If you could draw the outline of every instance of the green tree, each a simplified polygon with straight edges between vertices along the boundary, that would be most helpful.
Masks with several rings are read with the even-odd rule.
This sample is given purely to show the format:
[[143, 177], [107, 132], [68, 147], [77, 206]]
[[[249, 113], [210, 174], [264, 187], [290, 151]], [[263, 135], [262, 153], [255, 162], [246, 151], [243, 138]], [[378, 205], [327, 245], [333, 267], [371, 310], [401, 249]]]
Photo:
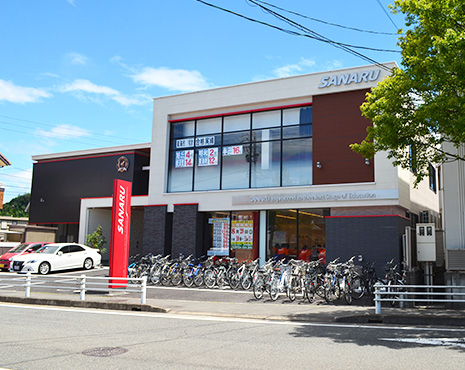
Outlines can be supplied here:
[[99, 249], [102, 254], [106, 252], [106, 248], [102, 247], [106, 244], [105, 236], [103, 234], [102, 230], [102, 226], [99, 225], [96, 230], [92, 233], [86, 235], [86, 241], [85, 245], [90, 246], [88, 247]]
[[28, 217], [28, 213], [25, 211], [28, 205], [30, 200], [30, 193], [22, 195], [12, 199], [10, 202], [4, 204], [2, 209], [0, 211], [1, 216], [24, 217]]
[[[465, 143], [465, 0], [395, 0], [392, 10], [406, 15], [406, 23], [409, 28], [403, 35], [401, 30], [398, 44], [401, 48], [402, 68], [393, 69], [391, 76], [387, 77], [368, 93], [366, 100], [361, 108], [363, 115], [373, 122], [373, 126], [367, 129], [367, 137], [361, 143], [350, 145], [353, 150], [370, 159], [377, 151], [387, 151], [394, 164], [406, 168], [414, 169], [416, 178], [415, 184], [428, 175], [429, 163], [440, 164], [448, 160], [465, 160], [454, 149]], [[448, 147], [453, 148], [448, 153], [444, 150]]]

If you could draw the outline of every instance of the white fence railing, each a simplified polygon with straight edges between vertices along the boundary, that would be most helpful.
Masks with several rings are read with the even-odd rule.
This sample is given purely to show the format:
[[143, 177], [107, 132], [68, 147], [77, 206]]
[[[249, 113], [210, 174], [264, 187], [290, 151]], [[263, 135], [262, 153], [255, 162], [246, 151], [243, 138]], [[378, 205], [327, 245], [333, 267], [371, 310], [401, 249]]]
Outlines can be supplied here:
[[404, 307], [407, 302], [420, 303], [465, 303], [465, 286], [431, 285], [384, 285], [378, 282], [375, 286], [375, 296], [374, 300], [375, 304], [375, 310], [376, 314], [381, 314], [381, 308], [382, 302], [389, 302], [393, 304], [398, 303], [400, 307]]
[[77, 276], [54, 276], [32, 275], [30, 272], [25, 275], [0, 274], [0, 287], [20, 287], [25, 289], [25, 297], [29, 298], [31, 294], [31, 290], [48, 289], [55, 289], [67, 292], [79, 292], [81, 301], [86, 300], [86, 292], [119, 292], [123, 291], [129, 293], [140, 293], [141, 297], [141, 304], [146, 304], [147, 281], [146, 277], [140, 278], [114, 277], [95, 277], [83, 275]]

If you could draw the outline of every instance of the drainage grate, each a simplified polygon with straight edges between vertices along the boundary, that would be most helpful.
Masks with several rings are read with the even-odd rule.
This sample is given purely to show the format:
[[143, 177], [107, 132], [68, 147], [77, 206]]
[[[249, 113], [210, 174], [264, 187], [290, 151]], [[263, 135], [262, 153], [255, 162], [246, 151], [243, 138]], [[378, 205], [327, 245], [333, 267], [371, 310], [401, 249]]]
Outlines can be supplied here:
[[118, 347], [100, 347], [98, 348], [94, 348], [83, 351], [82, 354], [87, 355], [85, 356], [104, 357], [108, 357], [122, 354], [127, 352], [128, 350], [124, 348]]

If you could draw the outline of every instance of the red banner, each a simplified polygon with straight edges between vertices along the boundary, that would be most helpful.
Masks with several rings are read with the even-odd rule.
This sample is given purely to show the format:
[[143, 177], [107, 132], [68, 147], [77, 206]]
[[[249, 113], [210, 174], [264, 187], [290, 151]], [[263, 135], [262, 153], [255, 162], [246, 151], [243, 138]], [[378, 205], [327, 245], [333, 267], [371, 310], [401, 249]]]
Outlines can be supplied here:
[[[110, 260], [109, 277], [127, 277], [128, 271], [129, 245], [131, 210], [131, 205], [132, 183], [124, 180], [115, 179], [113, 186], [113, 199], [111, 229], [110, 256]], [[128, 280], [110, 280], [109, 288], [115, 288], [124, 287]]]

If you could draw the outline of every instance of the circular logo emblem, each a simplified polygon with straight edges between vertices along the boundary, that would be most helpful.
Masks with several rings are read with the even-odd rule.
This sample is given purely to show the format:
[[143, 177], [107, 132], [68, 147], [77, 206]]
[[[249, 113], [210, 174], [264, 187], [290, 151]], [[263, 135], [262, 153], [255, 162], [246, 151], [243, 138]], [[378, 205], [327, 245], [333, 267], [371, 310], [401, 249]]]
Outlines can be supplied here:
[[118, 158], [117, 163], [117, 171], [120, 172], [125, 172], [127, 171], [129, 167], [129, 163], [128, 159], [124, 156], [122, 156]]

